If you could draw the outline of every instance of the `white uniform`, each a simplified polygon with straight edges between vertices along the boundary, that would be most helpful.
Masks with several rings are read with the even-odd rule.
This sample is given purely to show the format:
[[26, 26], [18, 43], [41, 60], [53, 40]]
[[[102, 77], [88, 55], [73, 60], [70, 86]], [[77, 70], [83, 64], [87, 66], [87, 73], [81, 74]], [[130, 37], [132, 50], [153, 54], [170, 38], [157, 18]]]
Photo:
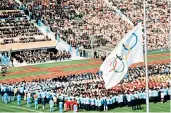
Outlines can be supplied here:
[[164, 92], [161, 92], [161, 98], [164, 98]]

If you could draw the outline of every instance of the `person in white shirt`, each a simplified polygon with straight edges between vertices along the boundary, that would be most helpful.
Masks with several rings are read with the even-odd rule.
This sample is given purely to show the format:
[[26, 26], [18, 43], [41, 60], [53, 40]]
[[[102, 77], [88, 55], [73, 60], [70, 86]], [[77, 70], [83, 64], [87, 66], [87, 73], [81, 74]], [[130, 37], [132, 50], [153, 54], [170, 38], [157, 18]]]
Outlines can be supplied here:
[[[104, 111], [108, 111], [108, 109], [109, 99], [106, 97], [103, 98]], [[108, 101], [107, 102], [107, 100], [108, 100]]]
[[125, 95], [127, 96], [128, 106], [129, 107], [131, 107], [131, 95], [129, 94]]
[[95, 110], [95, 99], [93, 95], [90, 100], [91, 100], [91, 110]]
[[86, 110], [89, 111], [90, 109], [90, 99], [88, 95], [85, 99]]
[[49, 101], [50, 108], [50, 112], [54, 112], [54, 101], [52, 100]]
[[161, 91], [161, 103], [164, 103], [164, 93], [165, 92]]
[[101, 101], [100, 97], [98, 97], [98, 111], [101, 111], [102, 103], [102, 99]]

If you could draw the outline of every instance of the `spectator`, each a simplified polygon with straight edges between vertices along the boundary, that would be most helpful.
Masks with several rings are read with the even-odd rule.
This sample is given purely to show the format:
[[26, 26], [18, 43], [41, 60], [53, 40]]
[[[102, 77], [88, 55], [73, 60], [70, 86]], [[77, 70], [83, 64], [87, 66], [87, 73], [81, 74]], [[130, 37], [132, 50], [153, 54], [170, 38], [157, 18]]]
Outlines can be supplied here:
[[39, 63], [48, 61], [53, 60], [57, 61], [58, 60], [62, 61], [60, 60], [70, 59], [71, 57], [70, 53], [66, 52], [65, 50], [63, 51], [59, 51], [55, 49], [51, 49], [47, 50], [43, 49], [42, 50], [40, 49], [38, 50], [24, 50], [26, 51], [12, 53], [12, 55], [15, 59], [17, 62], [22, 63], [28, 63], [26, 64], [33, 63]]

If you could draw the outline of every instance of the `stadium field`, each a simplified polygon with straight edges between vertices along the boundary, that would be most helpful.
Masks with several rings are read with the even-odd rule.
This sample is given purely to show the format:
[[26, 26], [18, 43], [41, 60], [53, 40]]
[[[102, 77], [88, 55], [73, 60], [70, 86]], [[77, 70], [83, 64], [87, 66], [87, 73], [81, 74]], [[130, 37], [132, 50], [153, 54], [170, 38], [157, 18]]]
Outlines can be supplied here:
[[[17, 106], [17, 102], [16, 101], [6, 104], [2, 103], [2, 101], [0, 101], [0, 112], [49, 112], [49, 105], [46, 105], [46, 106], [45, 110], [42, 110], [42, 107], [39, 103], [39, 108], [38, 110], [34, 110], [34, 105], [32, 102], [32, 108], [28, 109], [27, 106], [26, 101], [22, 101], [22, 106], [20, 107]], [[170, 110], [170, 101], [163, 103], [150, 103], [150, 112], [169, 112]], [[122, 107], [120, 108], [118, 107], [110, 110], [107, 112], [146, 112], [146, 106], [145, 104], [140, 106], [143, 108], [140, 110], [136, 110], [132, 111], [132, 108], [130, 107]], [[55, 105], [54, 110], [55, 112], [59, 112], [57, 105], [56, 107]], [[86, 112], [84, 109], [84, 111], [82, 110], [78, 111], [81, 112]], [[92, 111], [92, 113], [96, 112], [98, 111]]]
[[[90, 72], [94, 73], [98, 71], [100, 66], [102, 62], [101, 59], [86, 59], [84, 60], [79, 60], [67, 61], [50, 63], [46, 63], [34, 65], [20, 67], [16, 67], [8, 69], [8, 72], [6, 76], [4, 77], [0, 76], [0, 83], [5, 82], [17, 82], [25, 80], [26, 81], [30, 81], [34, 79], [38, 79], [43, 78], [43, 79], [48, 78], [52, 78], [58, 76], [62, 76], [79, 73], [83, 73]], [[156, 63], [165, 62], [169, 62], [170, 55], [169, 57], [169, 51], [163, 51], [161, 52], [150, 52], [148, 55], [148, 62], [149, 64]], [[143, 65], [143, 63], [133, 64], [132, 66]]]

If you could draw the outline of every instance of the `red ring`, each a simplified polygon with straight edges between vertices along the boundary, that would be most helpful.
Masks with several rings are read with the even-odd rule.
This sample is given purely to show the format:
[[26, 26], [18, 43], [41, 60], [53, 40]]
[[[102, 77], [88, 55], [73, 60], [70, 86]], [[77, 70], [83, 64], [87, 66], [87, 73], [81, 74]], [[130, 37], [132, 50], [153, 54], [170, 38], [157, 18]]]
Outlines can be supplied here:
[[[115, 58], [115, 64], [111, 70], [109, 70], [109, 72], [113, 71], [116, 67], [117, 63], [117, 60]], [[110, 63], [110, 67], [111, 66], [113, 61]]]

